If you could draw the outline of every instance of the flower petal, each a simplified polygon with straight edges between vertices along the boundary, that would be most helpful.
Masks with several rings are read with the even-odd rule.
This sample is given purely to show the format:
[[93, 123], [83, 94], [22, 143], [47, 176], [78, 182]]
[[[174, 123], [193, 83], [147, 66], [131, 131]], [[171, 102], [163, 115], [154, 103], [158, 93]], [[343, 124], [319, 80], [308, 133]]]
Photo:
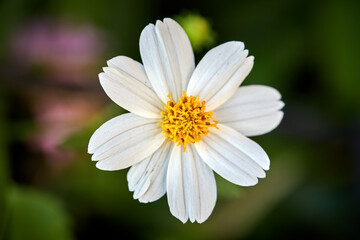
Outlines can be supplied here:
[[231, 182], [243, 186], [249, 186], [254, 185], [258, 182], [257, 178], [261, 178], [265, 177], [265, 173], [262, 169], [269, 170], [270, 161], [266, 153], [258, 144], [231, 128], [221, 124], [218, 124], [219, 130], [214, 130], [204, 137], [203, 137], [201, 141], [194, 144], [201, 158], [216, 172], [221, 176]]
[[206, 101], [206, 109], [210, 111], [227, 101], [236, 91], [236, 90], [249, 73], [252, 68], [254, 59], [253, 56], [247, 57], [248, 53], [248, 50], [244, 50], [244, 44], [241, 42], [231, 41], [233, 42], [227, 42], [212, 49], [205, 55], [196, 68], [189, 82], [187, 90], [188, 95], [196, 96], [200, 95], [201, 99]]
[[127, 179], [129, 184], [129, 190], [134, 192], [134, 199], [139, 199], [139, 201], [144, 203], [151, 202], [157, 200], [163, 196], [166, 192], [166, 176], [171, 150], [174, 144], [169, 141], [165, 141], [161, 147], [150, 156], [144, 160], [132, 166], [129, 171], [127, 175]]
[[146, 119], [131, 113], [127, 113], [114, 118], [103, 124], [100, 128], [96, 130], [90, 140], [88, 150], [89, 153], [94, 153], [91, 160], [99, 161], [96, 165], [99, 169], [106, 170], [117, 170], [126, 168], [139, 162], [149, 156], [159, 148], [165, 139], [161, 131], [161, 127], [157, 125], [157, 120], [153, 119]]
[[108, 61], [109, 67], [103, 68], [104, 72], [99, 74], [100, 83], [108, 96], [116, 103], [125, 109], [140, 116], [148, 118], [160, 118], [160, 112], [163, 108], [163, 104], [155, 92], [151, 89], [149, 81], [141, 64], [129, 58], [123, 56], [119, 56]]
[[177, 101], [182, 95], [182, 91], [186, 89], [187, 84], [194, 69], [195, 64], [194, 57], [190, 42], [184, 30], [173, 19], [165, 18], [163, 22], [157, 21], [155, 27], [153, 24], [149, 24], [142, 32], [140, 38], [140, 51], [145, 70], [153, 88], [163, 102], [165, 104], [168, 100], [168, 94], [171, 93], [172, 100]]
[[132, 76], [137, 80], [141, 82], [151, 89], [151, 84], [145, 72], [144, 68], [142, 64], [128, 57], [124, 56], [117, 56], [107, 61], [108, 66], [114, 68], [115, 68]]
[[281, 110], [284, 104], [281, 100], [281, 94], [275, 89], [267, 86], [257, 85], [252, 85], [248, 86], [240, 87], [232, 97], [232, 98], [215, 110], [213, 116], [216, 120], [238, 131], [247, 136], [251, 136], [260, 135], [269, 132], [278, 126], [283, 116], [283, 112]]
[[200, 157], [193, 146], [188, 146], [185, 153], [182, 151], [183, 147], [174, 147], [170, 159], [167, 177], [167, 194], [169, 207], [172, 214], [184, 223], [189, 219], [192, 222], [196, 221], [200, 223], [204, 222], [210, 215], [215, 205], [216, 199], [216, 184], [213, 172], [204, 162]]

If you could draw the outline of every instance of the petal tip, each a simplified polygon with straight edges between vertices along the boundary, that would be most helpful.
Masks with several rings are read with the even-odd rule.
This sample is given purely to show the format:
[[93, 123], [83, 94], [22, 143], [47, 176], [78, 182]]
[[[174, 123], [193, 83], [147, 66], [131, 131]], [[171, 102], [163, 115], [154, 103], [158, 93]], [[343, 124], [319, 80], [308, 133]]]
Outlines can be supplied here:
[[232, 44], [237, 45], [240, 49], [244, 50], [245, 46], [244, 42], [240, 41], [230, 41], [226, 43], [228, 44]]
[[91, 157], [91, 161], [98, 161], [98, 158], [97, 160], [96, 155], [92, 155]]
[[179, 219], [184, 225], [186, 223], [188, 219], [180, 219], [179, 217]]
[[95, 166], [99, 169], [102, 170], [107, 171], [111, 171], [118, 170], [112, 167], [107, 164], [104, 164], [103, 161], [98, 161]]
[[156, 29], [157, 28], [164, 24], [164, 22], [160, 20], [157, 20], [155, 24]]
[[251, 55], [252, 56], [248, 56], [247, 58], [247, 62], [248, 61], [254, 62], [255, 57]]
[[102, 77], [103, 78], [105, 74], [106, 73], [102, 72], [98, 74], [98, 75], [100, 81]]

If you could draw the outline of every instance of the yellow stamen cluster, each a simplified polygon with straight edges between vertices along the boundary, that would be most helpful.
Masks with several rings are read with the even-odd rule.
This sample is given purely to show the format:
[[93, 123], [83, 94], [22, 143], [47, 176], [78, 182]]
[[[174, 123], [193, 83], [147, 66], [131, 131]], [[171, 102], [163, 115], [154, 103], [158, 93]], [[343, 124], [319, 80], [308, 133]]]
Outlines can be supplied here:
[[205, 112], [205, 101], [200, 102], [198, 97], [191, 96], [187, 96], [185, 91], [183, 91], [183, 95], [176, 104], [171, 98], [170, 92], [168, 96], [169, 100], [164, 107], [165, 111], [161, 111], [161, 115], [163, 121], [158, 123], [163, 128], [163, 132], [167, 138], [170, 138], [173, 142], [178, 143], [177, 146], [184, 145], [184, 152], [185, 152], [187, 144], [198, 142], [202, 139], [201, 138], [209, 133], [209, 127], [214, 127], [218, 129], [217, 125], [218, 123], [212, 116], [214, 111]]

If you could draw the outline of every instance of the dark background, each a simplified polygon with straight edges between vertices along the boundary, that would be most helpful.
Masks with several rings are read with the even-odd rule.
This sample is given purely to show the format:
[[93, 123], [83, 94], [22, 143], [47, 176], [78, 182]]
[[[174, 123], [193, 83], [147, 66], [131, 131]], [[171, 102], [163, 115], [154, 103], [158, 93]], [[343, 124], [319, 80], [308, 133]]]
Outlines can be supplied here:
[[[123, 239], [309, 239], [354, 239], [359, 235], [360, 169], [360, 25], [360, 1], [289, 1], [281, 0], [229, 1], [168, 1], [160, 0], [102, 1], [72, 0], [56, 1], [0, 0], [0, 7], [0, 215], [0, 239]], [[229, 183], [217, 176], [218, 198], [216, 206], [210, 218], [203, 224], [182, 223], [170, 214], [165, 196], [154, 203], [142, 204], [132, 198], [127, 186], [126, 170], [107, 172], [96, 169], [87, 152], [88, 141], [94, 130], [107, 120], [124, 112], [105, 95], [96, 77], [108, 59], [118, 55], [125, 55], [140, 61], [138, 42], [141, 31], [147, 25], [165, 17], [175, 18], [187, 31], [195, 49], [196, 63], [212, 47], [230, 40], [243, 41], [255, 59], [254, 68], [243, 84], [269, 85], [279, 90], [285, 103], [284, 118], [280, 126], [269, 134], [252, 138], [265, 149], [272, 162], [266, 178], [253, 187], [245, 188]]]

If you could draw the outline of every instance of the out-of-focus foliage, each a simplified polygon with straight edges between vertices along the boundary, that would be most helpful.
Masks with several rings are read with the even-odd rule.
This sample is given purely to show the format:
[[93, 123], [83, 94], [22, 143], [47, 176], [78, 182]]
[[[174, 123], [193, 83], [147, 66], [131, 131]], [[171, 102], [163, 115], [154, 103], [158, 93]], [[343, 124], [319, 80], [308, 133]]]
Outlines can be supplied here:
[[9, 193], [8, 197], [9, 211], [10, 213], [8, 225], [9, 234], [8, 237], [15, 240], [30, 239], [46, 240], [50, 239], [59, 240], [68, 239], [72, 239], [72, 234], [70, 228], [70, 219], [57, 199], [35, 190], [17, 187], [13, 187]]
[[5, 99], [3, 95], [3, 90], [0, 89], [0, 133], [1, 131], [0, 138], [0, 213], [1, 211], [0, 218], [0, 239], [2, 238], [5, 231], [5, 228], [7, 224], [8, 208], [8, 203], [6, 198], [8, 191], [8, 170], [7, 157], [8, 159], [7, 150], [7, 123], [5, 119]]
[[[164, 0], [100, 1], [73, 0], [49, 1], [3, 0], [0, 4], [0, 58], [1, 62], [0, 113], [0, 239], [106, 239], [110, 238], [157, 239], [285, 239], [293, 238], [352, 239], [358, 230], [360, 211], [359, 203], [360, 149], [360, 72], [358, 57], [360, 53], [360, 1], [332, 1], [307, 1], [266, 0], [244, 1], [231, 0], [198, 2], [188, 1], [169, 2]], [[196, 63], [212, 47], [225, 42], [235, 40], [243, 41], [255, 59], [254, 68], [243, 84], [264, 84], [277, 88], [282, 94], [285, 104], [283, 121], [277, 129], [266, 135], [253, 138], [265, 149], [272, 162], [266, 178], [259, 181], [258, 185], [250, 188], [236, 186], [217, 176], [218, 198], [214, 212], [204, 224], [181, 223], [169, 213], [166, 196], [153, 203], [141, 204], [133, 198], [127, 187], [126, 170], [111, 172], [97, 170], [87, 151], [87, 144], [92, 133], [105, 121], [125, 112], [108, 98], [98, 82], [97, 75], [108, 59], [123, 54], [141, 62], [138, 41], [142, 29], [148, 24], [166, 17], [176, 18], [188, 33], [195, 51]]]
[[189, 38], [194, 51], [198, 52], [205, 48], [207, 49], [215, 44], [215, 32], [211, 28], [209, 21], [200, 15], [193, 13], [182, 13], [181, 15], [175, 16], [175, 20], [181, 25], [187, 34]]

